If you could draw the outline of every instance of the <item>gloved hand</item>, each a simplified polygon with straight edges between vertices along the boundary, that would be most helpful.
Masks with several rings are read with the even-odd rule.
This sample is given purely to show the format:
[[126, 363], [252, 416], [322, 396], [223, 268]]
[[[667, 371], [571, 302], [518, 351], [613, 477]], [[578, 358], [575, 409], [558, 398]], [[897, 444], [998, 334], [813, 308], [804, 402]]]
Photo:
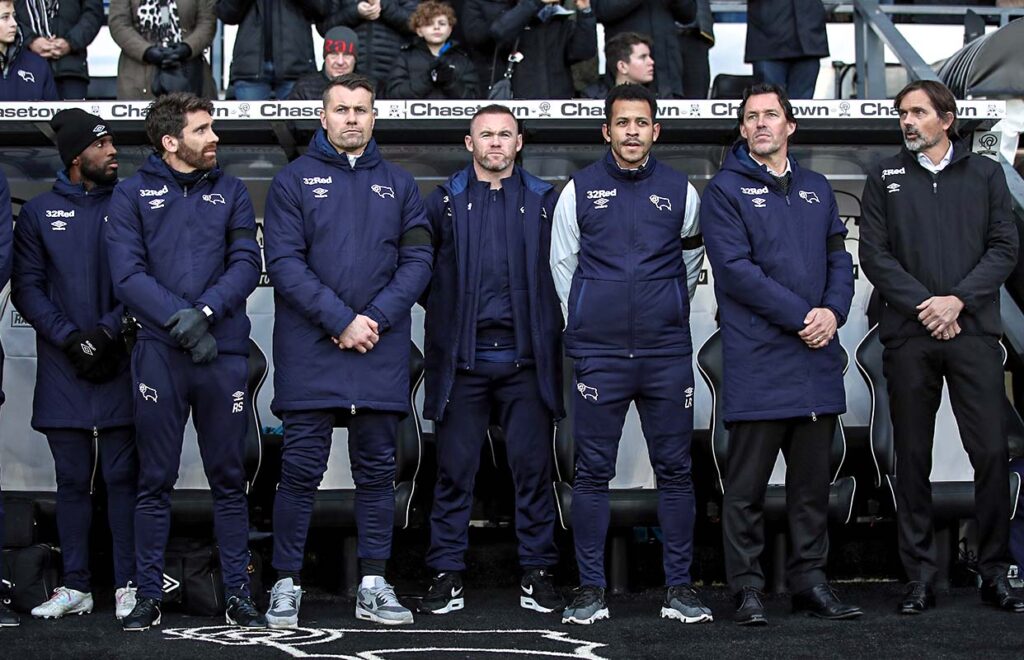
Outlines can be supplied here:
[[183, 348], [189, 350], [193, 349], [200, 340], [209, 330], [209, 322], [203, 312], [195, 308], [186, 308], [176, 312], [165, 322], [164, 327], [168, 329], [171, 337]]
[[143, 61], [152, 65], [161, 66], [169, 54], [170, 49], [159, 46], [151, 46], [143, 53]]
[[174, 63], [182, 62], [192, 57], [192, 48], [186, 43], [182, 42], [171, 45], [167, 49], [167, 54], [165, 57], [165, 66], [168, 60]]
[[430, 71], [431, 79], [434, 83], [440, 86], [445, 86], [451, 84], [455, 78], [455, 67], [443, 60], [439, 60]]
[[207, 364], [213, 361], [217, 356], [218, 353], [216, 340], [210, 333], [205, 333], [191, 350], [192, 361], [196, 364]]
[[114, 343], [114, 339], [109, 331], [102, 327], [98, 327], [88, 332], [75, 332], [66, 340], [62, 347], [79, 377], [85, 377], [102, 364]]

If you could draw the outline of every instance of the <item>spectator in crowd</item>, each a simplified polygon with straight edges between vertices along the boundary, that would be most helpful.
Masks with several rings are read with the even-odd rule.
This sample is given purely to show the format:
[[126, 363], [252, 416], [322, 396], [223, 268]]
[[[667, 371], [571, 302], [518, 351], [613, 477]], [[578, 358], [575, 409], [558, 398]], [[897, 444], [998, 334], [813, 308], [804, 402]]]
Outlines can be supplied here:
[[633, 84], [649, 86], [655, 78], [655, 61], [651, 55], [651, 40], [646, 36], [633, 32], [623, 32], [608, 40], [605, 45], [606, 74], [585, 89], [583, 95], [587, 98], [604, 99], [612, 88], [621, 84]]
[[111, 0], [108, 23], [111, 36], [122, 51], [118, 62], [117, 99], [145, 99], [173, 91], [188, 91], [208, 97], [217, 97], [210, 67], [203, 57], [203, 51], [211, 45], [216, 31], [215, 0]]
[[464, 7], [465, 36], [474, 47], [486, 53], [489, 64], [485, 78], [488, 88], [504, 76], [510, 52], [517, 51], [523, 55], [522, 61], [515, 66], [512, 81], [514, 98], [572, 98], [575, 94], [571, 65], [595, 57], [597, 51], [596, 20], [588, 0], [576, 0], [575, 20], [571, 20], [573, 12], [561, 6], [561, 0], [466, 0]]
[[680, 50], [682, 58], [682, 81], [683, 97], [689, 99], [705, 99], [708, 95], [711, 81], [709, 59], [709, 51], [715, 45], [714, 28], [714, 17], [711, 11], [710, 0], [696, 0], [696, 18], [691, 24], [678, 24]]
[[453, 28], [457, 21], [452, 7], [446, 3], [427, 0], [418, 6], [410, 19], [410, 26], [418, 36], [416, 40], [404, 46], [387, 86], [387, 97], [418, 99], [432, 98], [465, 99], [477, 98], [479, 93], [475, 68], [468, 56], [450, 38]]
[[15, 101], [46, 101], [57, 100], [58, 95], [52, 72], [45, 59], [25, 48], [23, 34], [16, 21], [14, 4], [13, 0], [0, 0], [0, 74], [0, 102]]
[[791, 99], [813, 99], [821, 58], [829, 55], [825, 11], [822, 0], [759, 0], [749, 3], [745, 57], [745, 61], [752, 64], [755, 77], [761, 82], [778, 85], [784, 88]]
[[289, 100], [320, 100], [330, 81], [353, 72], [356, 68], [359, 45], [357, 36], [352, 29], [337, 25], [329, 30], [325, 38], [323, 49], [324, 63], [321, 70], [308, 73], [299, 78], [288, 97]]
[[412, 35], [408, 21], [420, 0], [331, 0], [327, 18], [317, 25], [319, 32], [325, 35], [330, 28], [340, 25], [352, 28], [358, 37], [361, 64], [360, 73], [370, 78], [376, 86], [378, 97], [382, 97], [387, 82], [390, 78], [402, 46]]
[[326, 16], [327, 0], [217, 0], [215, 9], [217, 17], [226, 24], [240, 25], [234, 47], [230, 78], [236, 100], [244, 100], [281, 99], [287, 99], [297, 80], [304, 74], [316, 71], [311, 25]]
[[85, 98], [88, 89], [89, 75], [87, 63], [87, 47], [96, 38], [104, 19], [102, 0], [15, 0], [16, 14], [28, 49], [49, 61], [54, 75], [59, 97], [64, 100]]
[[650, 38], [653, 58], [658, 63], [654, 90], [659, 98], [665, 99], [682, 98], [683, 94], [682, 78], [682, 61], [677, 30], [675, 23], [688, 24], [695, 20], [696, 10], [694, 0], [592, 0], [597, 20], [604, 24], [606, 41], [623, 32], [637, 32]]

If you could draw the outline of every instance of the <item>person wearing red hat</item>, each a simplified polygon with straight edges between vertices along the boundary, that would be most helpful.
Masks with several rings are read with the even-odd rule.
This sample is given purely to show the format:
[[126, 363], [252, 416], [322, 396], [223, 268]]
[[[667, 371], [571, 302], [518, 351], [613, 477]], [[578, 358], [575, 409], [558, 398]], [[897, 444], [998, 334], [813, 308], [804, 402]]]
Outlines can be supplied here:
[[358, 38], [354, 31], [344, 26], [336, 26], [328, 31], [325, 37], [323, 50], [324, 64], [322, 69], [302, 76], [296, 83], [289, 96], [289, 100], [320, 100], [329, 82], [355, 71], [357, 60]]

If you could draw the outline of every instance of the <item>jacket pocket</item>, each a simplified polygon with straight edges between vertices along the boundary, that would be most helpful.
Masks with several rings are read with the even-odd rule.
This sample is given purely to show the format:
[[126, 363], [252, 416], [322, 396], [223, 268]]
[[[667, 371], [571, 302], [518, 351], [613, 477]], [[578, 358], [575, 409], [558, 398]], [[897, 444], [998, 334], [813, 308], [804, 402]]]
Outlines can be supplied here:
[[664, 348], [685, 344], [688, 340], [688, 328], [683, 307], [683, 300], [678, 277], [636, 281], [635, 286], [635, 298], [632, 311], [634, 317], [635, 339], [635, 349], [655, 348]]
[[629, 337], [629, 283], [621, 281], [586, 279], [580, 278], [575, 298], [570, 297], [569, 318], [570, 336], [577, 345], [584, 344], [593, 348], [620, 348], [628, 345]]

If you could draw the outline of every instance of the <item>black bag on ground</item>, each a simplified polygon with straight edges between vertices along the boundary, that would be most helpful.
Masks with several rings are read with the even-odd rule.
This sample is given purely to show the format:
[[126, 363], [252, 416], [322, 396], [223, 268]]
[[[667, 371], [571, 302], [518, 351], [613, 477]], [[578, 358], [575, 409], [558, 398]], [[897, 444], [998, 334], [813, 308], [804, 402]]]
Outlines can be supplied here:
[[0, 597], [15, 611], [25, 613], [49, 599], [54, 589], [61, 585], [61, 572], [62, 562], [60, 550], [48, 544], [36, 544], [27, 547], [6, 549], [3, 552], [3, 584], [0, 588]]
[[224, 595], [222, 575], [217, 548], [212, 542], [191, 539], [171, 538], [166, 549], [163, 582], [163, 604], [187, 613], [202, 616], [216, 616], [224, 612]]

